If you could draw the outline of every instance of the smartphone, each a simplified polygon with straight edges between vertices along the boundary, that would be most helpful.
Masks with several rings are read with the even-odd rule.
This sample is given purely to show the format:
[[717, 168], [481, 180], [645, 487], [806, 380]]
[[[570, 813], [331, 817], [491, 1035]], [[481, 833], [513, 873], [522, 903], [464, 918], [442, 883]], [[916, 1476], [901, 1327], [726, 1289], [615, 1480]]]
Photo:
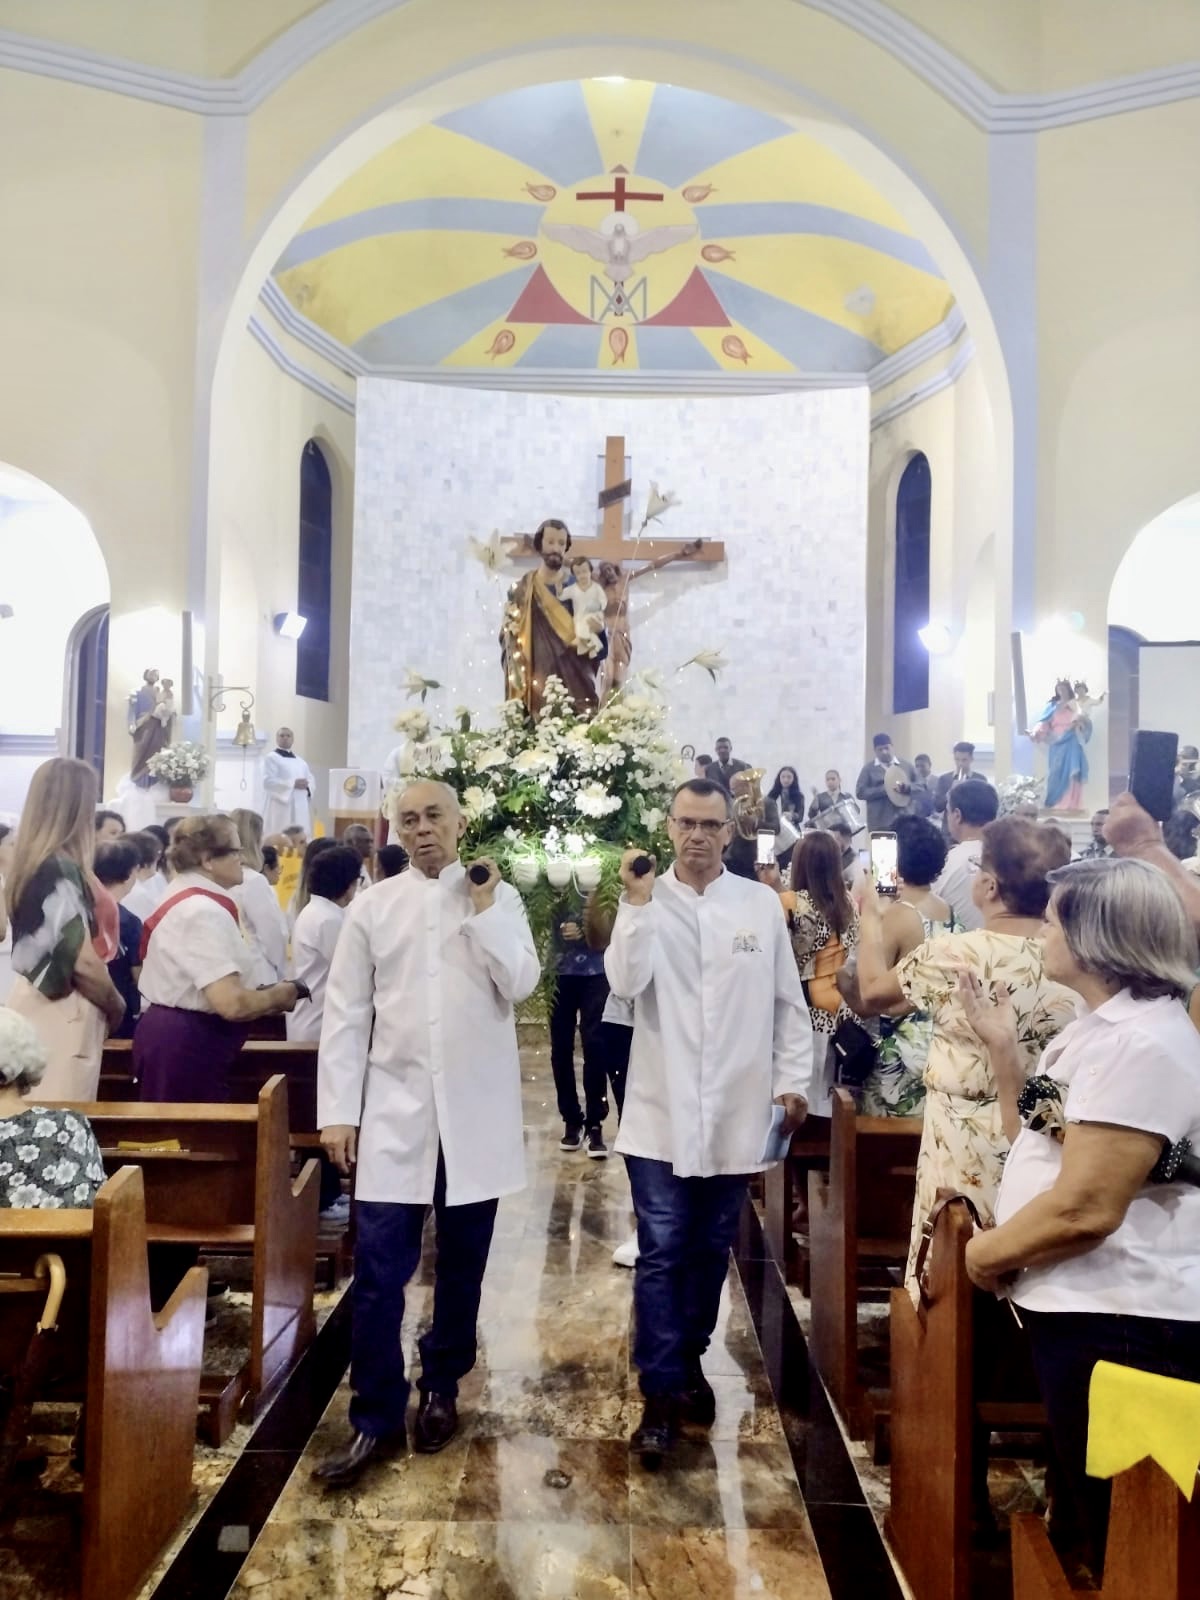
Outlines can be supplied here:
[[769, 866], [775, 861], [776, 835], [770, 831], [759, 831], [757, 835], [756, 865], [763, 866]]
[[1178, 735], [1174, 733], [1139, 730], [1133, 736], [1130, 764], [1129, 790], [1144, 810], [1156, 821], [1166, 822], [1172, 814], [1178, 752]]
[[894, 832], [873, 832], [870, 836], [870, 858], [872, 874], [876, 890], [881, 896], [894, 897], [898, 892], [897, 837]]

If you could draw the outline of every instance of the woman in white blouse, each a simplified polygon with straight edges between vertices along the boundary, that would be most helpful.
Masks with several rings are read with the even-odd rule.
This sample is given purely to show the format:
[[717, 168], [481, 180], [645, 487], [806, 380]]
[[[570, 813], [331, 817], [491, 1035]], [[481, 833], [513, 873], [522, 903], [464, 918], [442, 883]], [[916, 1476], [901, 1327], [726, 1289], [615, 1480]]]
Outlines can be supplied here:
[[224, 1101], [228, 1093], [228, 1071], [243, 1045], [250, 1023], [260, 1017], [289, 1012], [307, 992], [303, 984], [287, 981], [255, 988], [254, 959], [242, 935], [237, 907], [231, 893], [242, 881], [241, 843], [234, 823], [221, 816], [188, 818], [175, 830], [169, 855], [174, 874], [166, 900], [144, 924], [142, 970], [139, 985], [145, 1005], [133, 1047], [133, 1065], [143, 1101]]
[[229, 814], [240, 841], [243, 870], [242, 881], [229, 891], [240, 912], [243, 932], [253, 960], [252, 980], [255, 985], [272, 985], [287, 976], [288, 924], [275, 892], [264, 876], [262, 851], [263, 821], [261, 816], [251, 810], [239, 809]]
[[1044, 932], [1046, 975], [1077, 992], [1079, 1014], [1045, 1050], [1034, 1078], [1023, 1082], [1010, 1003], [1002, 986], [990, 997], [974, 976], [962, 977], [964, 1010], [992, 1059], [1006, 1132], [1012, 1141], [996, 1207], [997, 1227], [978, 1232], [967, 1248], [967, 1266], [975, 1285], [1009, 1295], [1026, 1326], [1063, 1476], [1100, 1570], [1110, 1485], [1085, 1476], [1089, 1382], [1097, 1360], [1200, 1383], [1200, 1190], [1192, 1148], [1200, 1149], [1200, 1038], [1183, 1004], [1194, 983], [1198, 944], [1181, 902], [1165, 875], [1141, 861], [1083, 861], [1055, 872]]

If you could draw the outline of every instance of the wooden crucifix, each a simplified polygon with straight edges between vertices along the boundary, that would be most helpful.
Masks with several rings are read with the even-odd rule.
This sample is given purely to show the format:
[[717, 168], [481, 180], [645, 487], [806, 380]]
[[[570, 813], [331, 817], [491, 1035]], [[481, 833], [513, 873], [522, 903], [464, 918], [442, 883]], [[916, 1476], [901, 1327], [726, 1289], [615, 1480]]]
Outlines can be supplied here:
[[[598, 496], [598, 507], [603, 513], [600, 535], [581, 534], [572, 529], [572, 549], [596, 562], [608, 561], [618, 565], [630, 560], [654, 562], [670, 556], [673, 560], [711, 564], [725, 561], [724, 542], [712, 540], [691, 541], [697, 548], [684, 553], [683, 547], [688, 541], [643, 535], [640, 540], [624, 534], [625, 507], [632, 494], [632, 480], [625, 476], [626, 442], [623, 436], [610, 436], [606, 439], [604, 485]], [[534, 557], [531, 535], [519, 536], [522, 545], [512, 553], [516, 560]]]

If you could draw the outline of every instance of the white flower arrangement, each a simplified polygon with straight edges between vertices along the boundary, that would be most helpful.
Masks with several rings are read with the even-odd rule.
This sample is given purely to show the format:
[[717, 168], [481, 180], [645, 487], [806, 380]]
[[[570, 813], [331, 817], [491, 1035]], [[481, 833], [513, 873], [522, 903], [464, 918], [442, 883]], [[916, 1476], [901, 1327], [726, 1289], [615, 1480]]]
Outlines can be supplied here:
[[209, 759], [204, 747], [191, 742], [184, 741], [168, 746], [149, 759], [146, 769], [160, 781], [175, 785], [194, 785], [206, 775], [209, 767]]
[[999, 815], [1010, 815], [1021, 805], [1032, 805], [1040, 807], [1043, 800], [1044, 789], [1042, 781], [1029, 775], [1014, 774], [996, 784], [999, 801]]
[[428, 714], [423, 708], [412, 708], [399, 713], [393, 724], [395, 731], [405, 734], [415, 743], [424, 743], [428, 738], [432, 726]]

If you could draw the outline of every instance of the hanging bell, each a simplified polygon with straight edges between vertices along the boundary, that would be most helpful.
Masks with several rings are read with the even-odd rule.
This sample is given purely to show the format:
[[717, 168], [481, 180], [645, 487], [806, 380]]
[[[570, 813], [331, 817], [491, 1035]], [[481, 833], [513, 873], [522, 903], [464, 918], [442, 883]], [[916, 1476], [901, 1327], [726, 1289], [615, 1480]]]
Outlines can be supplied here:
[[254, 747], [256, 740], [255, 729], [251, 719], [249, 709], [245, 708], [242, 712], [241, 718], [234, 736], [234, 743], [236, 747], [244, 749]]

